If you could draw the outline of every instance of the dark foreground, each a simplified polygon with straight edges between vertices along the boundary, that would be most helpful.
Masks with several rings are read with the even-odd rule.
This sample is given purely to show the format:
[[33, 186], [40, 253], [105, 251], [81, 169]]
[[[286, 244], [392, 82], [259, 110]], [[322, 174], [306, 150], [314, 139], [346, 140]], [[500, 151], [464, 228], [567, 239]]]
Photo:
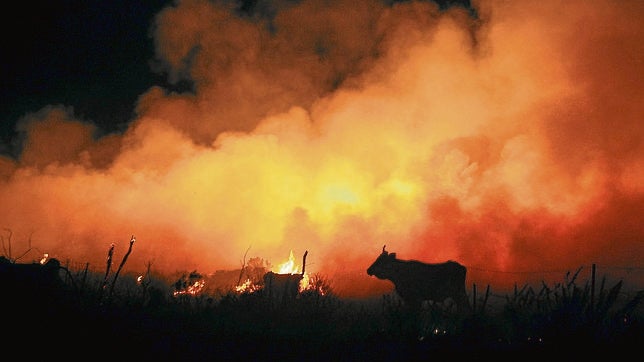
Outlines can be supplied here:
[[76, 278], [55, 286], [39, 281], [15, 280], [15, 276], [6, 274], [2, 276], [3, 353], [31, 359], [41, 359], [55, 356], [64, 360], [83, 360], [101, 358], [155, 361], [273, 360], [366, 361], [429, 360], [436, 358], [508, 356], [514, 358], [581, 357], [593, 352], [608, 356], [640, 351], [644, 341], [644, 326], [642, 310], [643, 292], [627, 293], [621, 290], [621, 284], [600, 290], [590, 298], [587, 287], [580, 287], [572, 283], [536, 290], [529, 288], [501, 298], [494, 303], [485, 295], [474, 302], [475, 309], [467, 313], [456, 313], [450, 305], [426, 305], [419, 311], [409, 311], [394, 296], [386, 295], [367, 300], [347, 300], [316, 289], [300, 293], [294, 298], [278, 299], [259, 290], [252, 293], [223, 292], [175, 295], [172, 290], [145, 284], [123, 282], [111, 288]]
[[[243, 317], [240, 311], [231, 313], [215, 308], [211, 311], [191, 312], [185, 311], [156, 314], [134, 309], [100, 309], [80, 311], [39, 306], [35, 311], [24, 308], [14, 316], [17, 324], [5, 327], [4, 349], [23, 356], [56, 355], [66, 360], [105, 358], [187, 361], [226, 360], [340, 360], [344, 361], [369, 360], [427, 360], [431, 357], [448, 356], [456, 357], [509, 356], [524, 357], [569, 355], [574, 356], [590, 353], [612, 354], [639, 351], [644, 341], [641, 320], [612, 335], [599, 335], [590, 328], [570, 329], [568, 325], [562, 324], [543, 331], [543, 336], [528, 337], [509, 340], [498, 327], [487, 325], [488, 321], [474, 317], [465, 318], [457, 331], [447, 331], [419, 333], [403, 313], [375, 319], [376, 315], [356, 307], [341, 311], [349, 314], [332, 314], [318, 315], [313, 311], [304, 315], [296, 308], [292, 316], [287, 316], [285, 311], [275, 311], [275, 315], [257, 316], [258, 312], [248, 310]], [[390, 318], [385, 326], [379, 325], [386, 318]]]

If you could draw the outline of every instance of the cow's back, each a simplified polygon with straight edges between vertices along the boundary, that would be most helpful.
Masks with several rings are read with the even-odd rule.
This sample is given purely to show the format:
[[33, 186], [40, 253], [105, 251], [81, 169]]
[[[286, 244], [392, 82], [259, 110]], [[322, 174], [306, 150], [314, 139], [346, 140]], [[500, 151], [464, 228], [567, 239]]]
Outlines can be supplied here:
[[465, 288], [466, 268], [457, 262], [449, 261], [445, 263], [435, 264], [429, 264], [411, 260], [413, 261], [400, 261], [399, 272], [397, 276], [392, 281], [395, 286], [397, 294], [408, 304], [418, 306], [424, 301], [429, 301], [442, 302], [449, 298], [460, 306], [467, 302], [467, 297]]

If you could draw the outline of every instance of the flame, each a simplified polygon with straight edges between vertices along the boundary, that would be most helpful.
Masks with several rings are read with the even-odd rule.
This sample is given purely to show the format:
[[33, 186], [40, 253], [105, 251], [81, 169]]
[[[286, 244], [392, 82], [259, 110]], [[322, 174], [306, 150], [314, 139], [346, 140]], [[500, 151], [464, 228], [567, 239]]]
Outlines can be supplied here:
[[[48, 106], [23, 118], [18, 128], [24, 143], [18, 159], [0, 158], [0, 200], [12, 210], [0, 215], [0, 239], [29, 247], [33, 226], [38, 248], [75, 261], [104, 266], [104, 243], [132, 230], [145, 239], [124, 268], [136, 268], [151, 259], [160, 271], [233, 269], [249, 242], [258, 257], [281, 261], [280, 248], [298, 244], [321, 255], [315, 265], [329, 275], [336, 293], [377, 293], [389, 285], [367, 279], [365, 271], [385, 242], [403, 258], [434, 262], [455, 259], [468, 266], [468, 284], [510, 287], [532, 281], [559, 281], [563, 272], [592, 263], [614, 267], [640, 267], [644, 256], [641, 211], [644, 204], [644, 142], [641, 59], [644, 2], [571, 2], [474, 0], [479, 18], [473, 19], [460, 8], [440, 13], [427, 2], [347, 2], [298, 2], [276, 9], [270, 20], [278, 31], [270, 31], [255, 17], [241, 17], [210, 1], [181, 1], [163, 10], [155, 19], [156, 59], [172, 82], [187, 80], [195, 89], [184, 94], [154, 86], [138, 97], [136, 116], [124, 131], [98, 138], [95, 127], [77, 118], [70, 107]], [[643, 286], [642, 275], [615, 269], [607, 270]], [[274, 272], [290, 274], [299, 272], [292, 256]]]
[[188, 276], [184, 275], [175, 283], [175, 291], [173, 292], [173, 296], [176, 297], [184, 295], [192, 296], [196, 296], [203, 292], [206, 284], [205, 279], [204, 281], [203, 276], [195, 271], [192, 271]]
[[299, 271], [299, 267], [295, 264], [295, 260], [294, 255], [292, 250], [291, 249], [290, 254], [288, 260], [278, 265], [273, 271], [279, 274], [296, 274], [300, 273]]
[[308, 272], [301, 273], [300, 266], [296, 264], [294, 255], [291, 249], [288, 260], [278, 265], [273, 271], [279, 274], [302, 274], [302, 278], [299, 283], [299, 293], [310, 289], [313, 287], [310, 283], [310, 277]]
[[42, 259], [41, 259], [39, 263], [44, 265], [48, 259], [49, 255], [48, 253], [44, 253], [44, 255]]
[[250, 279], [246, 279], [242, 284], [237, 286], [234, 288], [237, 293], [253, 293], [261, 289], [261, 286], [255, 283], [251, 280]]
[[[309, 280], [310, 280], [309, 274], [300, 272], [300, 266], [296, 264], [293, 250], [290, 250], [288, 259], [284, 262], [271, 269], [273, 273], [284, 275], [289, 275], [302, 274], [302, 278], [299, 283], [298, 291], [302, 292], [311, 288]], [[252, 293], [261, 289], [262, 285], [255, 283], [248, 277], [243, 283], [234, 287], [234, 291], [238, 293]]]
[[308, 274], [308, 273], [305, 272], [302, 277], [299, 284], [299, 291], [300, 293], [306, 290], [310, 290], [312, 287], [312, 285], [310, 283], [310, 278]]
[[199, 295], [203, 290], [205, 286], [205, 281], [201, 280], [197, 281], [196, 281], [192, 284], [188, 285], [183, 289], [173, 291], [173, 296], [187, 295], [194, 296]]

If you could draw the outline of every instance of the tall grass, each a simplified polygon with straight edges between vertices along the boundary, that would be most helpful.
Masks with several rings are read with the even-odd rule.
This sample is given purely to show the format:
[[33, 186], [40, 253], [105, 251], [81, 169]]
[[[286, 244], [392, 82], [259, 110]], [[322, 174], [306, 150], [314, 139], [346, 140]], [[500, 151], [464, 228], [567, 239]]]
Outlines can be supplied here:
[[104, 356], [131, 357], [136, 354], [150, 360], [274, 359], [281, 356], [308, 356], [309, 360], [358, 360], [375, 359], [396, 360], [429, 353], [470, 354], [510, 352], [551, 352], [637, 349], [644, 340], [642, 302], [644, 291], [624, 292], [621, 281], [608, 286], [604, 278], [594, 290], [594, 284], [578, 281], [579, 273], [567, 273], [561, 283], [537, 286], [526, 285], [502, 296], [501, 301], [493, 307], [488, 301], [490, 290], [473, 300], [474, 310], [466, 315], [457, 313], [450, 303], [425, 302], [420, 310], [409, 310], [394, 293], [359, 299], [345, 299], [333, 293], [332, 280], [316, 274], [309, 280], [313, 287], [300, 293], [294, 298], [275, 301], [261, 287], [251, 292], [238, 292], [233, 289], [206, 289], [194, 294], [176, 294], [177, 283], [152, 274], [149, 267], [144, 276], [125, 275], [113, 279], [108, 299], [104, 294], [106, 276], [83, 269], [67, 270], [62, 275], [64, 293], [37, 300], [23, 298], [5, 291], [5, 298], [13, 301], [4, 312], [18, 317], [19, 323], [31, 325], [47, 324], [51, 329], [35, 329], [19, 336], [39, 345], [54, 343], [69, 349], [80, 344], [96, 347]]

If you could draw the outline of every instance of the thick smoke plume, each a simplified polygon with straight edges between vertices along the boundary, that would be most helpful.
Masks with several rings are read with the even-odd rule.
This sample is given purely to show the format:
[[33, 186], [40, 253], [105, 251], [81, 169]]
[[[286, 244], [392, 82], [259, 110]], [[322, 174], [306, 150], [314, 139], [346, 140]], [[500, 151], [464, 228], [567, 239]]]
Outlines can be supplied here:
[[116, 244], [116, 254], [125, 253], [131, 234], [138, 239], [125, 269], [144, 270], [147, 262], [162, 273], [196, 269], [205, 272], [239, 267], [245, 251], [276, 264], [308, 250], [307, 271], [328, 276], [340, 292], [359, 295], [381, 285], [366, 277], [366, 270], [385, 245], [400, 258], [437, 262], [454, 259], [469, 267], [468, 282], [499, 287], [534, 281], [561, 281], [565, 273], [596, 262], [601, 273], [612, 272], [641, 288], [644, 253], [644, 121], [644, 41], [644, 1], [476, 1], [470, 10], [456, 6], [443, 11], [433, 2], [325, 1], [260, 1], [252, 11], [241, 12], [226, 1], [181, 0], [159, 12], [152, 27], [156, 70], [165, 72], [170, 82], [191, 86], [185, 93], [154, 86], [139, 97], [136, 117], [124, 133], [98, 137], [94, 126], [76, 119], [70, 106], [50, 106], [25, 116], [18, 124], [24, 146], [19, 159], [0, 158], [0, 196], [4, 209], [0, 216], [4, 246], [10, 241], [13, 257], [28, 249], [102, 268], [111, 242]]

